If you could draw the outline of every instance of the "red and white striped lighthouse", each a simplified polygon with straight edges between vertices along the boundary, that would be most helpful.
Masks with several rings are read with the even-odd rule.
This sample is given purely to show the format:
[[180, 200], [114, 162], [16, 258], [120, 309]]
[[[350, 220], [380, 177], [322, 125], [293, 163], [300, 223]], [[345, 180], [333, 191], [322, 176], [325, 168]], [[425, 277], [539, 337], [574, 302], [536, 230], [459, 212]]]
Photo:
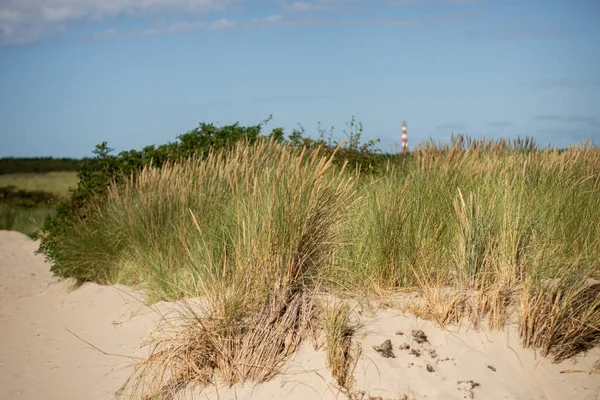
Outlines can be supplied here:
[[403, 120], [402, 125], [402, 149], [403, 153], [406, 153], [408, 150], [407, 135], [407, 131], [406, 122], [407, 121]]

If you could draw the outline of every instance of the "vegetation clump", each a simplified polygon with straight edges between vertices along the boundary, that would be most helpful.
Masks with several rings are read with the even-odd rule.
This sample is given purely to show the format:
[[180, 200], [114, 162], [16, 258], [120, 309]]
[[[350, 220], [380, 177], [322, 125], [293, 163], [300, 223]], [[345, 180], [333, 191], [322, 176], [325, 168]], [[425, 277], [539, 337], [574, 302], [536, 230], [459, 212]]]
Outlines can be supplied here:
[[340, 304], [335, 304], [325, 307], [323, 315], [324, 322], [323, 325], [326, 341], [327, 362], [333, 376], [336, 380], [339, 386], [343, 388], [349, 388], [352, 384], [352, 370], [353, 365], [357, 360], [357, 354], [360, 349], [352, 348], [352, 339], [360, 325], [351, 321], [350, 310], [348, 304], [342, 303]]
[[[160, 342], [127, 389], [163, 395], [174, 392], [189, 382], [208, 383], [216, 376], [230, 383], [267, 380], [313, 326], [316, 287], [339, 297], [383, 296], [404, 291], [419, 292], [420, 298], [410, 307], [416, 314], [445, 326], [466, 319], [499, 330], [512, 320], [518, 324], [523, 346], [534, 347], [558, 362], [598, 345], [600, 336], [600, 149], [588, 143], [563, 149], [539, 149], [532, 139], [490, 140], [453, 136], [449, 144], [424, 142], [409, 154], [391, 155], [375, 151], [375, 142], [360, 145], [361, 126], [352, 120], [350, 140], [339, 144], [322, 136], [317, 140], [306, 138], [300, 129], [285, 138], [280, 128], [262, 137], [260, 124], [253, 127], [200, 125], [171, 144], [113, 155], [105, 142], [97, 147], [94, 161], [84, 165], [79, 173], [79, 185], [68, 200], [58, 204], [57, 215], [47, 219], [40, 234], [40, 249], [52, 263], [55, 275], [108, 284], [125, 284], [144, 288], [150, 301], [204, 298], [207, 304], [185, 317], [189, 324], [169, 339]], [[353, 331], [347, 308], [336, 307], [326, 315], [325, 330], [328, 342], [328, 362], [340, 386], [349, 383], [350, 342]], [[161, 384], [147, 392], [152, 382]]]
[[[100, 244], [93, 250], [97, 256], [107, 246], [113, 246], [112, 259], [102, 260], [90, 278], [132, 282], [138, 278], [157, 299], [177, 299], [187, 295], [201, 295], [205, 303], [197, 310], [190, 308], [185, 318], [188, 324], [160, 342], [123, 389], [123, 394], [157, 395], [161, 398], [168, 398], [190, 383], [207, 384], [217, 377], [228, 384], [266, 381], [276, 373], [286, 357], [294, 352], [315, 319], [314, 290], [325, 268], [333, 266], [333, 249], [339, 246], [341, 223], [354, 195], [354, 178], [347, 178], [344, 170], [332, 171], [332, 160], [307, 152], [296, 154], [290, 146], [282, 146], [271, 140], [252, 147], [241, 141], [230, 151], [210, 153], [205, 160], [190, 159], [179, 166], [168, 166], [160, 170], [149, 166], [121, 187], [112, 185], [106, 207], [97, 217], [78, 226], [80, 239]], [[94, 266], [81, 263], [72, 267], [91, 271]], [[130, 229], [118, 237], [113, 236], [119, 229]], [[173, 231], [163, 231], [170, 224]]]

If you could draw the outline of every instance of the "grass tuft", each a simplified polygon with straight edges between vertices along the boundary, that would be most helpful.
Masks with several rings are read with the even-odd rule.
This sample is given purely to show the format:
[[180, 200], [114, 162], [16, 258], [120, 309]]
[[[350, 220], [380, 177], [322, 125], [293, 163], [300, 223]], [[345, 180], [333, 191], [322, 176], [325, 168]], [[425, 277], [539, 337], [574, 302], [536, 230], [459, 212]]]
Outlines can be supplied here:
[[323, 325], [325, 334], [327, 359], [332, 375], [336, 380], [340, 387], [348, 389], [352, 383], [352, 365], [357, 359], [356, 354], [352, 355], [352, 338], [358, 328], [357, 324], [350, 321], [350, 310], [348, 304], [334, 304], [325, 308], [323, 315]]
[[[213, 154], [205, 161], [191, 160], [181, 165], [169, 166], [160, 170], [147, 170], [123, 187], [113, 187], [109, 196], [111, 212], [125, 211], [109, 221], [124, 228], [132, 227], [156, 237], [139, 236], [128, 242], [129, 235], [111, 239], [124, 250], [116, 254], [134, 265], [117, 271], [125, 281], [138, 277], [157, 298], [202, 297], [206, 305], [201, 313], [189, 311], [183, 318], [188, 324], [173, 335], [163, 335], [122, 392], [167, 398], [191, 383], [203, 385], [217, 378], [227, 383], [262, 382], [271, 378], [286, 358], [295, 351], [316, 318], [312, 292], [325, 269], [333, 263], [333, 248], [338, 247], [341, 218], [352, 203], [354, 181], [343, 175], [344, 171], [331, 172], [331, 159], [319, 158], [316, 153], [293, 153], [290, 148], [270, 142], [251, 148], [241, 144], [226, 154]], [[170, 221], [171, 236], [160, 236]], [[115, 268], [108, 261], [105, 268]]]
[[600, 282], [596, 280], [577, 276], [537, 281], [532, 279], [527, 283], [525, 292], [522, 299], [520, 322], [519, 327], [523, 345], [527, 347], [538, 348], [543, 356], [551, 355], [553, 362], [557, 363], [591, 349], [600, 344]]
[[314, 319], [315, 308], [310, 297], [301, 291], [291, 292], [275, 294], [259, 309], [242, 317], [228, 314], [229, 308], [216, 309], [214, 304], [200, 310], [189, 305], [178, 319], [186, 322], [178, 326], [168, 323], [161, 330], [159, 338], [155, 340], [150, 355], [136, 366], [134, 372], [118, 393], [118, 397], [172, 399], [180, 391], [191, 385], [203, 387], [217, 380], [231, 385], [248, 381], [259, 383], [267, 381], [278, 373], [286, 358], [294, 352], [310, 327], [309, 321]]

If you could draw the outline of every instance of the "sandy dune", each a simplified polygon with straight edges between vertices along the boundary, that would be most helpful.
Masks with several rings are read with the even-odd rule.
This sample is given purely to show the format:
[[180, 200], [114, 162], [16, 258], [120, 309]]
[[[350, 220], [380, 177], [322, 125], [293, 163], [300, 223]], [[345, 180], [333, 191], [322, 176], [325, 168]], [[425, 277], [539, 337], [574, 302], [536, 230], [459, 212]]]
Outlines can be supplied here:
[[[140, 346], [158, 320], [158, 315], [140, 302], [142, 294], [125, 287], [105, 287], [89, 283], [74, 289], [69, 283], [54, 280], [42, 256], [32, 254], [38, 246], [25, 236], [14, 232], [0, 231], [0, 400], [23, 399], [109, 399], [130, 374], [132, 359], [105, 355], [92, 348], [72, 334], [76, 334], [107, 352], [135, 356], [144, 356], [148, 351]], [[556, 365], [528, 350], [522, 350], [512, 329], [501, 332], [477, 332], [463, 328], [458, 330], [440, 330], [431, 323], [390, 310], [362, 313], [363, 328], [357, 339], [363, 350], [354, 374], [356, 388], [364, 390], [367, 396], [379, 396], [383, 399], [398, 399], [405, 395], [410, 399], [567, 399], [600, 400], [600, 376], [583, 373], [560, 374], [565, 369], [589, 370], [600, 357], [600, 350], [596, 349], [583, 357]], [[219, 385], [202, 391], [194, 390], [181, 394], [180, 399], [345, 399], [344, 395], [336, 389], [327, 368], [323, 350], [316, 351], [306, 342], [287, 364], [285, 372], [266, 384], [227, 388]], [[392, 341], [395, 358], [384, 358], [372, 348], [388, 339]], [[410, 332], [417, 329], [423, 330], [428, 335], [428, 342], [417, 344]], [[402, 344], [410, 345], [410, 349], [399, 349]], [[170, 305], [162, 303], [159, 308], [166, 309]], [[396, 334], [401, 329], [404, 335]]]
[[[130, 359], [106, 356], [95, 350], [71, 334], [68, 330], [108, 352], [132, 355], [145, 355], [138, 347], [149, 331], [144, 324], [152, 324], [155, 314], [144, 308], [130, 296], [140, 295], [126, 288], [103, 287], [95, 284], [86, 284], [74, 290], [69, 282], [59, 282], [54, 279], [42, 256], [32, 254], [38, 245], [20, 233], [0, 231], [0, 399], [109, 399], [129, 375]], [[130, 318], [130, 313], [142, 310], [141, 314]]]

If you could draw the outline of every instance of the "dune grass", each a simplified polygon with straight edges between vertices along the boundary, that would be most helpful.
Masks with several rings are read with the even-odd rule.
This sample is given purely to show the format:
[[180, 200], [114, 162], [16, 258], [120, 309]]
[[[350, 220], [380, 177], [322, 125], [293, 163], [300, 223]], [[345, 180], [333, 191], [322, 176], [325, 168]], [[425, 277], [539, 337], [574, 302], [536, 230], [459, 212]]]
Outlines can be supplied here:
[[[158, 170], [150, 167], [121, 187], [114, 186], [110, 189], [109, 200], [99, 212], [78, 226], [77, 235], [93, 255], [79, 254], [72, 268], [87, 268], [96, 275], [89, 277], [109, 283], [138, 283], [147, 290], [152, 299], [177, 299], [188, 296], [201, 296], [205, 301], [199, 310], [188, 310], [186, 326], [159, 343], [124, 388], [121, 395], [138, 395], [168, 398], [188, 383], [205, 384], [217, 378], [230, 384], [248, 381], [262, 382], [273, 376], [287, 356], [293, 353], [314, 320], [315, 306], [310, 291], [325, 265], [333, 265], [332, 249], [339, 246], [338, 240], [341, 221], [354, 196], [353, 179], [346, 176], [343, 170], [333, 173], [331, 159], [319, 158], [316, 153], [294, 154], [291, 148], [271, 142], [252, 147], [241, 144], [226, 154], [213, 152], [205, 161], [192, 160]], [[105, 253], [102, 259], [94, 257]]]
[[401, 170], [391, 172], [371, 184], [351, 235], [355, 240], [339, 252], [340, 267], [350, 272], [338, 275], [337, 283], [351, 278], [345, 285], [355, 289], [367, 283], [373, 292], [384, 293], [391, 290], [404, 290], [411, 287], [422, 292], [424, 301], [412, 310], [443, 325], [469, 318], [476, 325], [486, 320], [491, 329], [501, 329], [513, 314], [517, 312], [524, 346], [539, 348], [557, 362], [598, 345], [600, 338], [600, 292], [598, 282], [600, 274], [600, 149], [590, 146], [572, 147], [564, 151], [550, 150], [534, 150], [530, 142], [516, 143], [482, 141], [462, 142], [461, 138], [445, 149], [428, 142], [415, 153], [415, 161]]
[[310, 276], [322, 273], [323, 265], [328, 265], [333, 249], [339, 246], [335, 240], [343, 216], [354, 195], [353, 184], [355, 179], [341, 171], [333, 172], [330, 159], [319, 158], [316, 153], [295, 154], [290, 146], [283, 147], [273, 142], [250, 147], [242, 143], [228, 153], [213, 152], [204, 160], [190, 159], [184, 162], [159, 169], [149, 167], [123, 184], [109, 187], [108, 200], [99, 206], [91, 205], [86, 219], [75, 224], [63, 247], [68, 253], [65, 269], [72, 276], [107, 284], [141, 285], [153, 300], [172, 300], [201, 295], [214, 290], [215, 285], [223, 284], [228, 290], [249, 291], [248, 285], [259, 284], [253, 289], [262, 293], [270, 293], [285, 281], [292, 281], [297, 278], [291, 274], [302, 266]]
[[349, 304], [341, 303], [335, 303], [324, 306], [323, 317], [323, 328], [325, 335], [325, 342], [328, 365], [339, 386], [343, 388], [349, 388], [352, 384], [352, 368], [355, 361], [357, 361], [357, 349], [352, 349], [352, 339], [354, 335], [359, 327], [357, 323], [351, 321]]
[[[228, 382], [266, 381], [298, 344], [314, 317], [313, 290], [315, 286], [341, 297], [383, 296], [403, 291], [419, 291], [422, 300], [411, 308], [415, 313], [444, 325], [468, 319], [476, 325], [486, 323], [492, 329], [500, 329], [511, 319], [518, 323], [524, 346], [537, 348], [558, 362], [599, 344], [600, 335], [600, 149], [588, 144], [563, 150], [537, 149], [532, 141], [472, 140], [456, 137], [449, 146], [425, 142], [408, 158], [390, 162], [384, 173], [366, 175], [336, 167], [328, 157], [271, 141], [252, 146], [241, 142], [228, 151], [211, 153], [206, 160], [192, 159], [158, 169], [149, 166], [123, 184], [110, 186], [107, 201], [90, 205], [85, 219], [74, 224], [61, 249], [69, 275], [106, 284], [120, 283], [144, 288], [152, 301], [200, 297], [208, 301], [201, 313], [189, 313], [187, 327], [157, 346], [130, 388], [147, 388], [154, 382], [159, 394], [172, 393], [186, 382], [207, 383], [217, 375]], [[346, 346], [351, 335], [345, 308], [328, 314], [325, 330], [330, 345], [329, 363], [339, 384], [347, 381]]]

